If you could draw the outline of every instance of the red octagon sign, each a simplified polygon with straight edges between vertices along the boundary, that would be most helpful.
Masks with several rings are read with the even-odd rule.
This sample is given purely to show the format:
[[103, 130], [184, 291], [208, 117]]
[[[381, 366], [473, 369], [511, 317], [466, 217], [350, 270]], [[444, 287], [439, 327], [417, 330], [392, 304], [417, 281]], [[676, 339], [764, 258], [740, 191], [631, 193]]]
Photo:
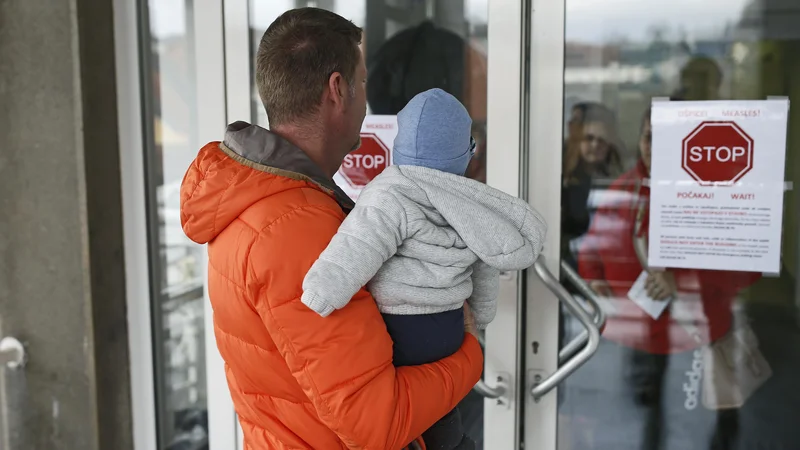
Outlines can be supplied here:
[[714, 185], [731, 185], [737, 182], [753, 168], [753, 154], [754, 140], [733, 121], [703, 121], [682, 141], [682, 168], [701, 185], [705, 186]]
[[340, 169], [341, 174], [351, 187], [356, 188], [362, 188], [389, 166], [390, 151], [375, 134], [369, 133], [361, 133], [361, 145], [358, 150], [352, 152], [346, 156]]

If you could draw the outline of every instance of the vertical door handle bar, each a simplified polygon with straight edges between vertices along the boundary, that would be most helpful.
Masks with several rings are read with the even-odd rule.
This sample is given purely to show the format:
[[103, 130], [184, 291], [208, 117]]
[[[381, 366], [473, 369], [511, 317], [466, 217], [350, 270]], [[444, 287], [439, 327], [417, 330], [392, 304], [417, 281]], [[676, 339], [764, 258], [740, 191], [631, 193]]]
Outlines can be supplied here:
[[[607, 318], [604, 310], [602, 309], [599, 297], [570, 265], [562, 260], [560, 265], [561, 269], [568, 281], [582, 294], [593, 310], [593, 319], [597, 328], [602, 332]], [[589, 338], [589, 331], [583, 330], [580, 334], [563, 347], [559, 353], [559, 364], [562, 364], [570, 358], [581, 348], [585, 345]]]
[[531, 389], [531, 394], [536, 401], [548, 393], [590, 359], [597, 350], [600, 339], [600, 333], [592, 318], [581, 305], [559, 282], [547, 267], [544, 256], [540, 255], [534, 266], [535, 271], [541, 280], [551, 291], [579, 321], [587, 331], [588, 341], [585, 347], [574, 356], [566, 361], [554, 372]]

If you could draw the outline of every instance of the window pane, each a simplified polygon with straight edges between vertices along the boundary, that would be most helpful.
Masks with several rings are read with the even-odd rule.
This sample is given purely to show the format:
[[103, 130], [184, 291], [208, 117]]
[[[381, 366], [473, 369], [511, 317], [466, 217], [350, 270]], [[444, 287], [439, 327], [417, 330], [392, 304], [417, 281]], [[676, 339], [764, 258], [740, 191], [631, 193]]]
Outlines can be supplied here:
[[[597, 355], [559, 389], [559, 447], [565, 449], [732, 449], [795, 448], [800, 440], [800, 398], [794, 385], [800, 374], [800, 329], [798, 325], [797, 253], [798, 205], [795, 191], [785, 192], [781, 273], [777, 276], [731, 271], [669, 270], [644, 274], [675, 295], [665, 311], [654, 318], [629, 298], [628, 292], [643, 270], [641, 241], [647, 237], [651, 132], [647, 110], [653, 97], [671, 97], [672, 101], [759, 100], [778, 95], [800, 103], [800, 31], [800, 2], [729, 0], [655, 2], [566, 0], [566, 31], [564, 175], [562, 197], [562, 255], [604, 298], [609, 317]], [[790, 113], [785, 178], [796, 183], [800, 170], [800, 116]], [[565, 340], [579, 330], [571, 317], [563, 316]]]
[[179, 212], [179, 191], [182, 178], [199, 147], [197, 141], [197, 113], [192, 6], [192, 0], [151, 0], [142, 6], [149, 33], [142, 36], [145, 52], [143, 85], [145, 90], [146, 154], [149, 238], [150, 244], [151, 288], [159, 444], [160, 449], [198, 449], [206, 447], [208, 433], [204, 352], [203, 280], [200, 268], [203, 247], [190, 242], [182, 231]]

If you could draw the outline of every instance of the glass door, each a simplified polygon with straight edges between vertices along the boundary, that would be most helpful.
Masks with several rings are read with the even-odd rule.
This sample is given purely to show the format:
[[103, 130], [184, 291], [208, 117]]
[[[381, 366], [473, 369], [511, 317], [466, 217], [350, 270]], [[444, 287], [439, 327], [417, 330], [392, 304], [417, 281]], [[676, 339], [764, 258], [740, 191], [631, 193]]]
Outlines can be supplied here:
[[[774, 173], [775, 182], [785, 181], [779, 272], [769, 274], [728, 270], [657, 268], [647, 267], [647, 242], [650, 217], [650, 172], [654, 145], [650, 111], [654, 100], [684, 101], [757, 100], [778, 97], [800, 103], [800, 31], [798, 2], [734, 0], [654, 2], [564, 0], [535, 2], [531, 38], [529, 199], [551, 223], [546, 255], [552, 271], [561, 268], [561, 279], [576, 297], [597, 300], [606, 318], [596, 355], [559, 386], [558, 395], [535, 399], [530, 392], [538, 377], [555, 369], [566, 342], [580, 332], [573, 317], [557, 307], [540, 281], [529, 275], [524, 366], [528, 373], [524, 435], [526, 448], [571, 450], [680, 449], [796, 449], [800, 440], [800, 396], [795, 386], [800, 374], [800, 343], [798, 273], [798, 217], [800, 206], [794, 185], [800, 175], [800, 115], [789, 110], [784, 173]], [[664, 308], [654, 311], [642, 300], [643, 295]], [[642, 293], [635, 293], [636, 279], [644, 281]]]
[[[125, 62], [117, 68], [125, 82], [119, 88], [130, 101], [120, 108], [128, 113], [123, 128], [132, 135], [125, 140], [131, 151], [122, 155], [127, 180], [124, 195], [127, 240], [126, 250], [133, 307], [129, 310], [132, 326], [131, 336], [134, 368], [132, 378], [137, 446], [167, 450], [208, 448], [209, 403], [206, 374], [207, 345], [214, 334], [208, 333], [203, 280], [205, 249], [189, 240], [182, 231], [180, 220], [180, 183], [199, 146], [209, 136], [200, 131], [210, 120], [201, 111], [209, 110], [207, 93], [213, 91], [202, 64], [215, 62], [211, 51], [199, 63], [194, 54], [204, 37], [197, 26], [207, 22], [203, 0], [180, 0], [154, 1], [140, 0], [119, 5], [117, 28], [123, 44], [118, 50]], [[141, 129], [130, 131], [137, 124]]]
[[[369, 123], [392, 123], [394, 116], [415, 94], [434, 87], [442, 88], [459, 98], [469, 111], [474, 121], [473, 135], [479, 147], [467, 175], [514, 195], [520, 194], [521, 129], [523, 105], [523, 33], [526, 17], [521, 0], [368, 0], [225, 0], [224, 5], [224, 39], [227, 122], [241, 120], [268, 127], [268, 120], [255, 88], [253, 76], [254, 58], [263, 33], [273, 20], [290, 8], [312, 6], [332, 10], [365, 29], [362, 49], [365, 53], [369, 74], [367, 85], [368, 115], [362, 133], [370, 133]], [[521, 374], [521, 278], [518, 273], [503, 274], [497, 318], [485, 332], [484, 341], [486, 358], [484, 379], [460, 405], [466, 428], [480, 449], [517, 449], [521, 440], [521, 405], [518, 400], [523, 382]], [[232, 418], [234, 414], [227, 390], [209, 390], [209, 409]], [[225, 441], [236, 428], [233, 422], [214, 423], [210, 430], [212, 444]], [[335, 180], [354, 196], [359, 192], [356, 186], [343, 184], [351, 181], [342, 170]], [[221, 360], [209, 359], [218, 363], [209, 365], [208, 380], [222, 378]], [[382, 136], [386, 146], [391, 148], [393, 137]]]

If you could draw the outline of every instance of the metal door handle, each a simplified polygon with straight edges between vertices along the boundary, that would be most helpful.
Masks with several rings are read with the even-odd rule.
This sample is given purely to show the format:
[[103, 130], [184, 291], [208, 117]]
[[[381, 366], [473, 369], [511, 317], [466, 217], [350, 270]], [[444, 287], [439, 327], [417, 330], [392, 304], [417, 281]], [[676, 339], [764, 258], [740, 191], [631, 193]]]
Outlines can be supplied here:
[[508, 391], [508, 379], [502, 375], [497, 375], [497, 385], [491, 388], [482, 378], [473, 388], [473, 390], [482, 396], [488, 399], [499, 399], [505, 395]]
[[[509, 389], [510, 375], [502, 373], [497, 375], [497, 383], [495, 387], [492, 387], [487, 384], [484, 379], [479, 380], [473, 388], [475, 392], [488, 399], [498, 399], [498, 403], [502, 403], [501, 397], [505, 396]], [[477, 339], [483, 348], [485, 345], [485, 341], [482, 333], [478, 333]]]
[[558, 280], [547, 268], [544, 256], [540, 255], [534, 266], [534, 270], [542, 281], [565, 306], [579, 321], [587, 331], [588, 341], [584, 347], [574, 356], [566, 361], [552, 374], [532, 387], [531, 394], [535, 400], [538, 400], [553, 389], [590, 359], [599, 346], [600, 334], [592, 318], [575, 298], [560, 284]]
[[18, 340], [12, 337], [7, 337], [0, 340], [0, 365], [3, 365], [11, 369], [17, 369], [24, 366], [26, 357], [23, 344]]
[[[602, 332], [607, 318], [605, 313], [600, 304], [600, 298], [589, 286], [583, 278], [568, 264], [562, 260], [560, 265], [562, 271], [571, 284], [577, 288], [590, 305], [593, 310], [593, 318], [596, 328]], [[562, 364], [574, 355], [581, 348], [585, 345], [589, 338], [589, 332], [584, 330], [561, 349], [559, 353], [559, 364]]]

